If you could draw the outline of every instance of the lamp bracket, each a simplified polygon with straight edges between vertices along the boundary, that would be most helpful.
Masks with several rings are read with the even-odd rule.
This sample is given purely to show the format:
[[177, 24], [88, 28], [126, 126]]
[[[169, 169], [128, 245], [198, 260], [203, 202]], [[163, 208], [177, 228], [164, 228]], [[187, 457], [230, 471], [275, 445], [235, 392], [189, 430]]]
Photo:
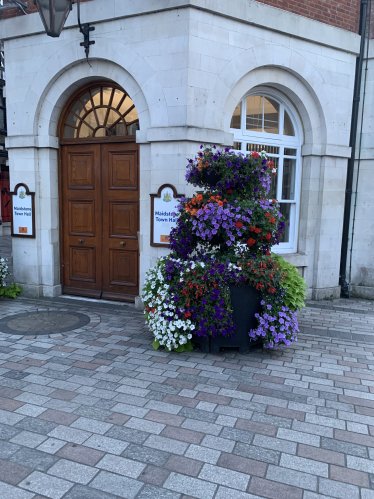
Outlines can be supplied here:
[[89, 52], [89, 47], [94, 44], [95, 44], [95, 41], [91, 41], [90, 38], [90, 32], [94, 31], [95, 27], [91, 26], [87, 23], [80, 25], [80, 30], [84, 37], [84, 41], [80, 43], [80, 46], [82, 46], [85, 48], [85, 52], [88, 60]]

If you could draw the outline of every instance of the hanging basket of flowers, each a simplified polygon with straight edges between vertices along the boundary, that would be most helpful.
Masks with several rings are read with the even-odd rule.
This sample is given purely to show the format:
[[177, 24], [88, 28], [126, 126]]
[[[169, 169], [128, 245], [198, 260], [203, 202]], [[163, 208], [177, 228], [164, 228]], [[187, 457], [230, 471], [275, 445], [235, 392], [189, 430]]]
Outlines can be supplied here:
[[269, 161], [265, 153], [254, 153], [244, 156], [227, 148], [223, 150], [201, 146], [198, 156], [188, 162], [186, 180], [202, 190], [189, 199], [182, 198], [177, 215], [177, 227], [171, 232], [170, 255], [159, 260], [156, 266], [148, 272], [142, 296], [145, 307], [146, 320], [155, 337], [154, 348], [162, 346], [168, 350], [184, 351], [191, 350], [196, 343], [206, 352], [218, 353], [221, 347], [238, 347], [241, 353], [246, 353], [253, 344], [260, 343], [269, 348], [283, 344], [288, 345], [297, 340], [298, 328], [296, 310], [304, 305], [305, 283], [294, 267], [290, 267], [282, 258], [271, 253], [271, 248], [278, 244], [285, 225], [276, 200], [268, 198], [272, 175], [276, 174], [273, 163]]

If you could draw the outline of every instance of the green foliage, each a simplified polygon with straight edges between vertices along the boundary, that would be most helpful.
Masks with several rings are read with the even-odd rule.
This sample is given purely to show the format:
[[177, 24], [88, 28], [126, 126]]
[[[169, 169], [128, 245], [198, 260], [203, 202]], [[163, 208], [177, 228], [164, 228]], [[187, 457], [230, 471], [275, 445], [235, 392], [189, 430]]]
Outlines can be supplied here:
[[0, 297], [5, 297], [15, 299], [18, 297], [23, 290], [24, 289], [14, 283], [8, 287], [4, 286], [0, 286]]
[[296, 267], [286, 261], [279, 255], [273, 254], [273, 256], [282, 269], [283, 271], [284, 279], [280, 282], [280, 286], [286, 291], [285, 300], [285, 305], [289, 307], [293, 311], [299, 310], [306, 306], [304, 301], [307, 297], [305, 291], [307, 287], [305, 283], [305, 279], [301, 277]]

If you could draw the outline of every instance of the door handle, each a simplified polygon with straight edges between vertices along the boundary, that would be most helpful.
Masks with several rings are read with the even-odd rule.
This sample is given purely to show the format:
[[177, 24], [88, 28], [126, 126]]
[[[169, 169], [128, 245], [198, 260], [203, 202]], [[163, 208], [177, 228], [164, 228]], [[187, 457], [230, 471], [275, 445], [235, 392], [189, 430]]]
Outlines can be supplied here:
[[125, 241], [121, 241], [120, 244], [121, 246], [125, 246], [126, 244], [126, 242]]
[[78, 242], [80, 243], [84, 243], [84, 239], [79, 239]]

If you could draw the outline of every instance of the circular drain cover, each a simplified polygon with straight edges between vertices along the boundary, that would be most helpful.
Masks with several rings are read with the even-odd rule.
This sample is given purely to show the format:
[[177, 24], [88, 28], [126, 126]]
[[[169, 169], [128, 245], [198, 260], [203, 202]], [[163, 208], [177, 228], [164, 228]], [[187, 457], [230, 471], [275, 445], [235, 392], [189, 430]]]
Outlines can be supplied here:
[[67, 332], [87, 325], [90, 321], [90, 317], [84, 314], [75, 312], [64, 312], [39, 312], [18, 314], [6, 317], [0, 320], [0, 332], [15, 335], [46, 335]]

